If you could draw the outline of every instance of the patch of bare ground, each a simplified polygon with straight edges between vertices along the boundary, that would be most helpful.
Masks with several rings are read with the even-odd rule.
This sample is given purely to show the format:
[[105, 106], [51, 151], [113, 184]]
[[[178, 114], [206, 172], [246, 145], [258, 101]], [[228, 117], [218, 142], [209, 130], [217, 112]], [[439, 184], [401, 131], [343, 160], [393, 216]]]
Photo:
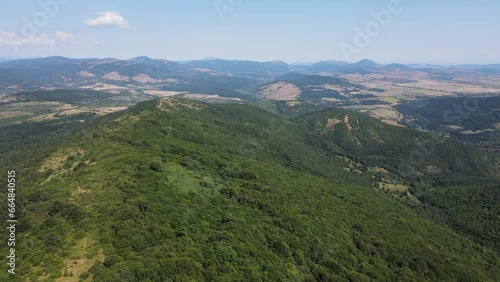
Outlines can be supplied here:
[[0, 103], [6, 103], [15, 102], [16, 100], [15, 96], [11, 95], [4, 94], [0, 94]]
[[349, 122], [349, 115], [346, 115], [344, 119], [344, 123], [346, 126], [348, 130], [349, 131], [351, 132], [352, 131], [352, 127]]
[[382, 182], [380, 182], [379, 185], [384, 189], [391, 191], [405, 192], [408, 191], [408, 187], [400, 184], [393, 184]]
[[111, 72], [102, 76], [102, 78], [115, 81], [128, 81], [131, 79], [127, 76], [120, 75], [118, 72]]
[[370, 166], [369, 171], [383, 173], [381, 174], [385, 174], [389, 173], [386, 169], [378, 167], [371, 167]]
[[65, 110], [61, 112], [58, 113], [59, 116], [67, 116], [74, 115], [82, 113], [90, 112], [90, 110], [86, 108], [73, 108], [71, 109]]
[[7, 119], [20, 117], [25, 116], [30, 116], [34, 114], [32, 112], [22, 111], [18, 111], [12, 110], [14, 111], [1, 111], [0, 114], [0, 119]]
[[[345, 92], [348, 91], [352, 94], [355, 94], [355, 88], [351, 87], [342, 87], [338, 85], [328, 84], [324, 84], [320, 87], [323, 87], [323, 89], [336, 91], [337, 92], [341, 95], [347, 98], [350, 96], [348, 95], [346, 95]], [[320, 88], [319, 91], [322, 91]], [[327, 97], [326, 99], [328, 99]]]
[[182, 94], [186, 94], [187, 92], [169, 91], [151, 90], [147, 90], [143, 91], [145, 94], [152, 95], [160, 97], [169, 97], [178, 95]]
[[459, 93], [478, 94], [482, 94], [486, 93], [495, 94], [500, 93], [500, 88], [494, 87], [496, 88], [486, 86], [478, 85], [468, 85], [468, 84], [452, 82], [434, 81], [426, 80], [428, 81], [421, 81], [409, 83], [395, 85], [402, 87], [418, 89], [435, 91], [444, 92]]
[[146, 74], [139, 74], [135, 76], [132, 79], [137, 82], [142, 83], [157, 83], [158, 81], [150, 76]]
[[169, 78], [165, 79], [163, 79], [158, 82], [166, 83], [175, 84], [181, 83], [181, 81], [177, 79]]
[[[351, 139], [353, 143], [357, 144], [358, 146], [362, 146], [362, 144], [355, 134], [352, 134], [353, 128], [359, 128], [359, 120], [351, 121], [349, 115], [346, 115], [343, 119], [343, 120], [333, 118], [329, 118], [326, 123], [326, 127], [326, 129], [322, 132], [325, 133], [333, 128], [337, 125], [340, 124], [346, 125], [345, 126], [349, 132], [350, 138]], [[319, 125], [321, 126], [325, 126], [325, 125]]]
[[10, 85], [6, 87], [7, 90], [16, 91], [17, 91], [21, 88], [17, 85]]
[[272, 100], [285, 101], [290, 101], [297, 100], [301, 93], [301, 90], [296, 86], [290, 83], [284, 82], [279, 82], [272, 84], [265, 87], [259, 92], [259, 95], [264, 98]]
[[95, 74], [91, 73], [87, 71], [82, 71], [78, 73], [80, 76], [89, 77], [95, 77]]
[[441, 171], [437, 166], [429, 165], [426, 168], [427, 172], [431, 174], [436, 174], [440, 172]]
[[486, 132], [493, 132], [496, 130], [494, 129], [485, 129], [481, 130], [468, 130], [460, 132], [462, 134], [469, 135], [480, 134]]
[[443, 125], [453, 130], [463, 130], [464, 128], [459, 126], [453, 125]]
[[303, 104], [302, 102], [298, 101], [290, 101], [286, 102], [286, 105], [289, 106], [293, 107]]
[[182, 96], [189, 99], [204, 100], [224, 100], [239, 101], [243, 101], [239, 98], [234, 98], [222, 97], [218, 95], [197, 94], [194, 93], [188, 93], [190, 94], [185, 94]]
[[7, 107], [12, 108], [17, 108], [34, 107], [38, 107], [42, 106], [51, 107], [64, 105], [62, 103], [58, 102], [18, 102], [20, 103], [15, 103], [7, 105]]
[[39, 115], [35, 116], [27, 120], [32, 121], [36, 121], [34, 122], [40, 121], [53, 120], [57, 118], [56, 115], [58, 113], [49, 113], [51, 114], [47, 114]]
[[353, 106], [346, 106], [341, 108], [348, 109], [358, 111], [367, 114], [384, 122], [388, 124], [403, 127], [398, 123], [403, 117], [403, 115], [396, 111], [392, 106], [388, 105], [355, 105]]
[[220, 76], [222, 75], [226, 75], [225, 73], [209, 69], [201, 68], [196, 68], [192, 70], [196, 71], [212, 75]]
[[343, 120], [332, 118], [330, 118], [327, 120], [326, 129], [329, 130], [333, 129], [336, 125], [340, 124], [344, 124], [350, 133], [354, 127], [350, 124], [349, 115], [346, 115]]
[[58, 107], [54, 108], [55, 111], [62, 111], [69, 110], [77, 108], [77, 107], [70, 104], [62, 104]]
[[331, 102], [339, 102], [342, 100], [335, 98], [321, 98], [322, 101]]
[[201, 106], [197, 105], [195, 105], [192, 103], [188, 101], [182, 101], [177, 99], [167, 98], [161, 98], [157, 106], [157, 108], [164, 111], [169, 112], [172, 110], [174, 110], [178, 111], [182, 108], [186, 108], [198, 110], [201, 110]]
[[99, 91], [104, 91], [108, 93], [115, 94], [120, 94], [121, 91], [129, 90], [129, 88], [121, 86], [114, 85], [112, 84], [101, 83], [97, 83], [93, 85], [83, 86], [79, 88], [83, 89], [87, 89]]
[[127, 107], [104, 107], [100, 108], [94, 108], [93, 111], [99, 116], [101, 116], [113, 113], [119, 111], [121, 111], [127, 109]]
[[326, 128], [329, 130], [335, 127], [335, 125], [343, 123], [342, 122], [342, 120], [329, 118], [327, 122]]
[[[89, 238], [85, 238], [78, 243], [72, 250], [75, 254], [73, 258], [64, 260], [64, 266], [62, 272], [63, 276], [55, 280], [58, 282], [69, 282], [88, 281], [92, 281], [92, 276], [89, 272], [90, 268], [97, 262], [104, 262], [105, 257], [103, 249], [98, 249], [97, 251], [91, 250], [96, 248], [95, 241]], [[88, 278], [84, 279], [79, 278], [86, 272]]]
[[0, 119], [20, 119], [17, 121], [21, 122], [21, 118], [23, 120], [38, 121], [54, 119], [53, 113], [56, 111], [54, 109], [60, 108], [59, 107], [64, 104], [57, 102], [20, 102], [16, 103], [13, 103], [0, 106]]
[[463, 76], [459, 76], [454, 78], [453, 81], [463, 84], [474, 85], [489, 85], [495, 87], [500, 87], [500, 76], [491, 75], [485, 76], [469, 75], [465, 75]]
[[356, 83], [361, 84], [368, 88], [378, 88], [386, 90], [382, 93], [367, 91], [367, 93], [380, 97], [408, 98], [426, 96], [453, 96], [457, 93], [463, 93], [473, 95], [496, 94], [500, 93], [500, 77], [491, 77], [467, 73], [461, 73], [453, 74], [455, 77], [451, 80], [441, 80], [421, 71], [384, 71], [386, 72], [372, 73], [364, 75], [358, 74], [349, 74], [341, 75], [341, 77]]
[[325, 89], [336, 91], [340, 93], [346, 90], [348, 88], [337, 86], [339, 85], [326, 84], [324, 84], [320, 87], [323, 87]]
[[67, 172], [75, 169], [78, 165], [80, 160], [84, 157], [85, 153], [82, 149], [76, 148], [74, 149], [69, 149], [64, 151], [60, 151], [55, 153], [44, 161], [38, 171], [42, 173], [49, 172], [50, 174], [47, 178], [43, 183], [44, 184], [48, 182], [56, 176], [61, 175]]
[[82, 186], [78, 186], [74, 188], [73, 188], [71, 193], [70, 202], [71, 202], [79, 206], [82, 206], [88, 208], [92, 205], [89, 202], [91, 196], [90, 191], [90, 189], [86, 189], [81, 187]]

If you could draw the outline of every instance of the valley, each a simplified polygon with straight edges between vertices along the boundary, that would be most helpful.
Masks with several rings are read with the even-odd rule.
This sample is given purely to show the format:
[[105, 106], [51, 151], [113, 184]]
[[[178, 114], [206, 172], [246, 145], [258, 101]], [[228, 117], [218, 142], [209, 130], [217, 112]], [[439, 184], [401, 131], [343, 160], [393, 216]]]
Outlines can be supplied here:
[[[404, 115], [394, 107], [403, 102], [412, 101], [435, 97], [455, 97], [459, 96], [476, 97], [498, 96], [500, 92], [500, 70], [495, 66], [485, 66], [473, 68], [469, 66], [453, 67], [417, 65], [411, 67], [399, 64], [381, 65], [365, 60], [352, 64], [327, 61], [309, 65], [289, 65], [283, 62], [228, 61], [217, 59], [184, 63], [153, 59], [144, 56], [123, 61], [115, 59], [71, 59], [60, 57], [11, 61], [0, 63], [0, 83], [0, 105], [24, 101], [21, 95], [15, 94], [33, 91], [53, 91], [61, 88], [70, 91], [93, 91], [113, 94], [115, 98], [97, 101], [110, 109], [130, 106], [138, 102], [158, 97], [180, 97], [217, 102], [255, 102], [260, 100], [303, 101], [323, 107], [340, 107], [360, 111], [394, 125], [401, 124]], [[26, 112], [32, 112], [29, 104], [18, 104], [16, 108], [27, 106], [25, 110], [4, 110], [0, 120], [8, 120], [10, 116], [43, 119], [47, 113], [26, 115]], [[42, 78], [45, 72], [60, 74], [47, 79]], [[74, 103], [70, 106], [78, 108], [83, 106]], [[57, 107], [49, 113], [58, 114]], [[92, 109], [85, 108], [80, 111], [92, 112]], [[55, 98], [50, 102], [63, 102]], [[16, 80], [25, 82], [15, 84]]]

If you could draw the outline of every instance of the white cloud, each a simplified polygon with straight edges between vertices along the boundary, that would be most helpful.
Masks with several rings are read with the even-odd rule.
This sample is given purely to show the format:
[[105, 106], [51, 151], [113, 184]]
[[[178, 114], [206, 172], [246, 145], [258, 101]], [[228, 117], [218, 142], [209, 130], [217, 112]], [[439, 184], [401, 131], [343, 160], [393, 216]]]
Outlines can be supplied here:
[[28, 37], [24, 37], [14, 32], [6, 31], [0, 29], [0, 46], [5, 45], [9, 45], [13, 48], [16, 53], [20, 51], [20, 48], [29, 47], [31, 46], [35, 48], [38, 48], [42, 46], [47, 46], [55, 49], [53, 50], [60, 50], [68, 48], [73, 48], [76, 46], [81, 46], [96, 45], [100, 43], [94, 38], [90, 37], [85, 37], [72, 34], [60, 31], [56, 32], [55, 36], [52, 37], [44, 33]]
[[1, 30], [0, 31], [0, 45], [19, 45], [21, 38], [20, 36], [14, 33]]
[[56, 34], [56, 36], [57, 40], [61, 41], [65, 41], [70, 40], [76, 37], [74, 36], [76, 35], [68, 33], [60, 31], [59, 30]]
[[51, 39], [47, 34], [43, 33], [39, 35], [34, 36], [26, 37], [21, 36], [16, 33], [7, 31], [0, 30], [0, 45], [9, 45], [13, 46], [30, 45], [42, 45], [55, 46], [55, 40]]
[[129, 24], [119, 13], [115, 12], [111, 12], [107, 11], [109, 12], [101, 12], [97, 13], [98, 17], [92, 18], [87, 19], [85, 22], [86, 25], [91, 26], [100, 26], [121, 27], [119, 28], [129, 27]]
[[98, 44], [98, 42], [95, 38], [82, 36], [77, 35], [61, 31], [57, 31], [55, 35], [56, 40], [57, 38], [58, 44], [59, 46], [64, 47], [82, 45], [94, 45]]

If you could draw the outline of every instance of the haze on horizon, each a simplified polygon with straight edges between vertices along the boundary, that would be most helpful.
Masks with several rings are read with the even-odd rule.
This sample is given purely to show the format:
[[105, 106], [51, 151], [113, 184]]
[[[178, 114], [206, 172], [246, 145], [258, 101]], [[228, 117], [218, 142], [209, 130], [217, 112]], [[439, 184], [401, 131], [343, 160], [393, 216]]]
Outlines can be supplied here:
[[476, 1], [452, 0], [434, 1], [427, 0], [417, 1], [405, 0], [313, 1], [295, 0], [276, 2], [260, 0], [182, 0], [141, 2], [129, 0], [90, 1], [72, 0], [36, 0], [30, 1], [3, 1], [0, 16], [0, 57], [42, 57], [59, 55], [73, 58], [108, 57], [123, 59], [144, 55], [171, 60], [188, 60], [212, 57], [231, 59], [266, 61], [282, 60], [289, 63], [298, 62], [314, 62], [324, 60], [357, 61], [366, 58], [382, 63], [431, 63], [435, 64], [500, 63], [500, 53], [495, 50], [500, 43], [500, 2], [491, 0]]

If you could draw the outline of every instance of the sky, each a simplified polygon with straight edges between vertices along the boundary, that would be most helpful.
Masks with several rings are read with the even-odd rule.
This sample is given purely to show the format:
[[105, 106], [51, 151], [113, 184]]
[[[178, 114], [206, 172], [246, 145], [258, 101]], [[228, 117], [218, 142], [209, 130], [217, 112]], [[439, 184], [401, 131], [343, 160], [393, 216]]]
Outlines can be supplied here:
[[313, 0], [136, 0], [2, 0], [0, 6], [0, 57], [31, 57], [64, 56], [74, 58], [113, 58], [124, 59], [145, 55], [150, 57], [180, 61], [213, 57], [229, 59], [268, 61], [281, 60], [287, 62], [315, 62], [325, 60], [334, 60], [354, 62], [366, 58], [382, 63], [431, 63], [435, 64], [500, 63], [500, 0], [490, 0]]

